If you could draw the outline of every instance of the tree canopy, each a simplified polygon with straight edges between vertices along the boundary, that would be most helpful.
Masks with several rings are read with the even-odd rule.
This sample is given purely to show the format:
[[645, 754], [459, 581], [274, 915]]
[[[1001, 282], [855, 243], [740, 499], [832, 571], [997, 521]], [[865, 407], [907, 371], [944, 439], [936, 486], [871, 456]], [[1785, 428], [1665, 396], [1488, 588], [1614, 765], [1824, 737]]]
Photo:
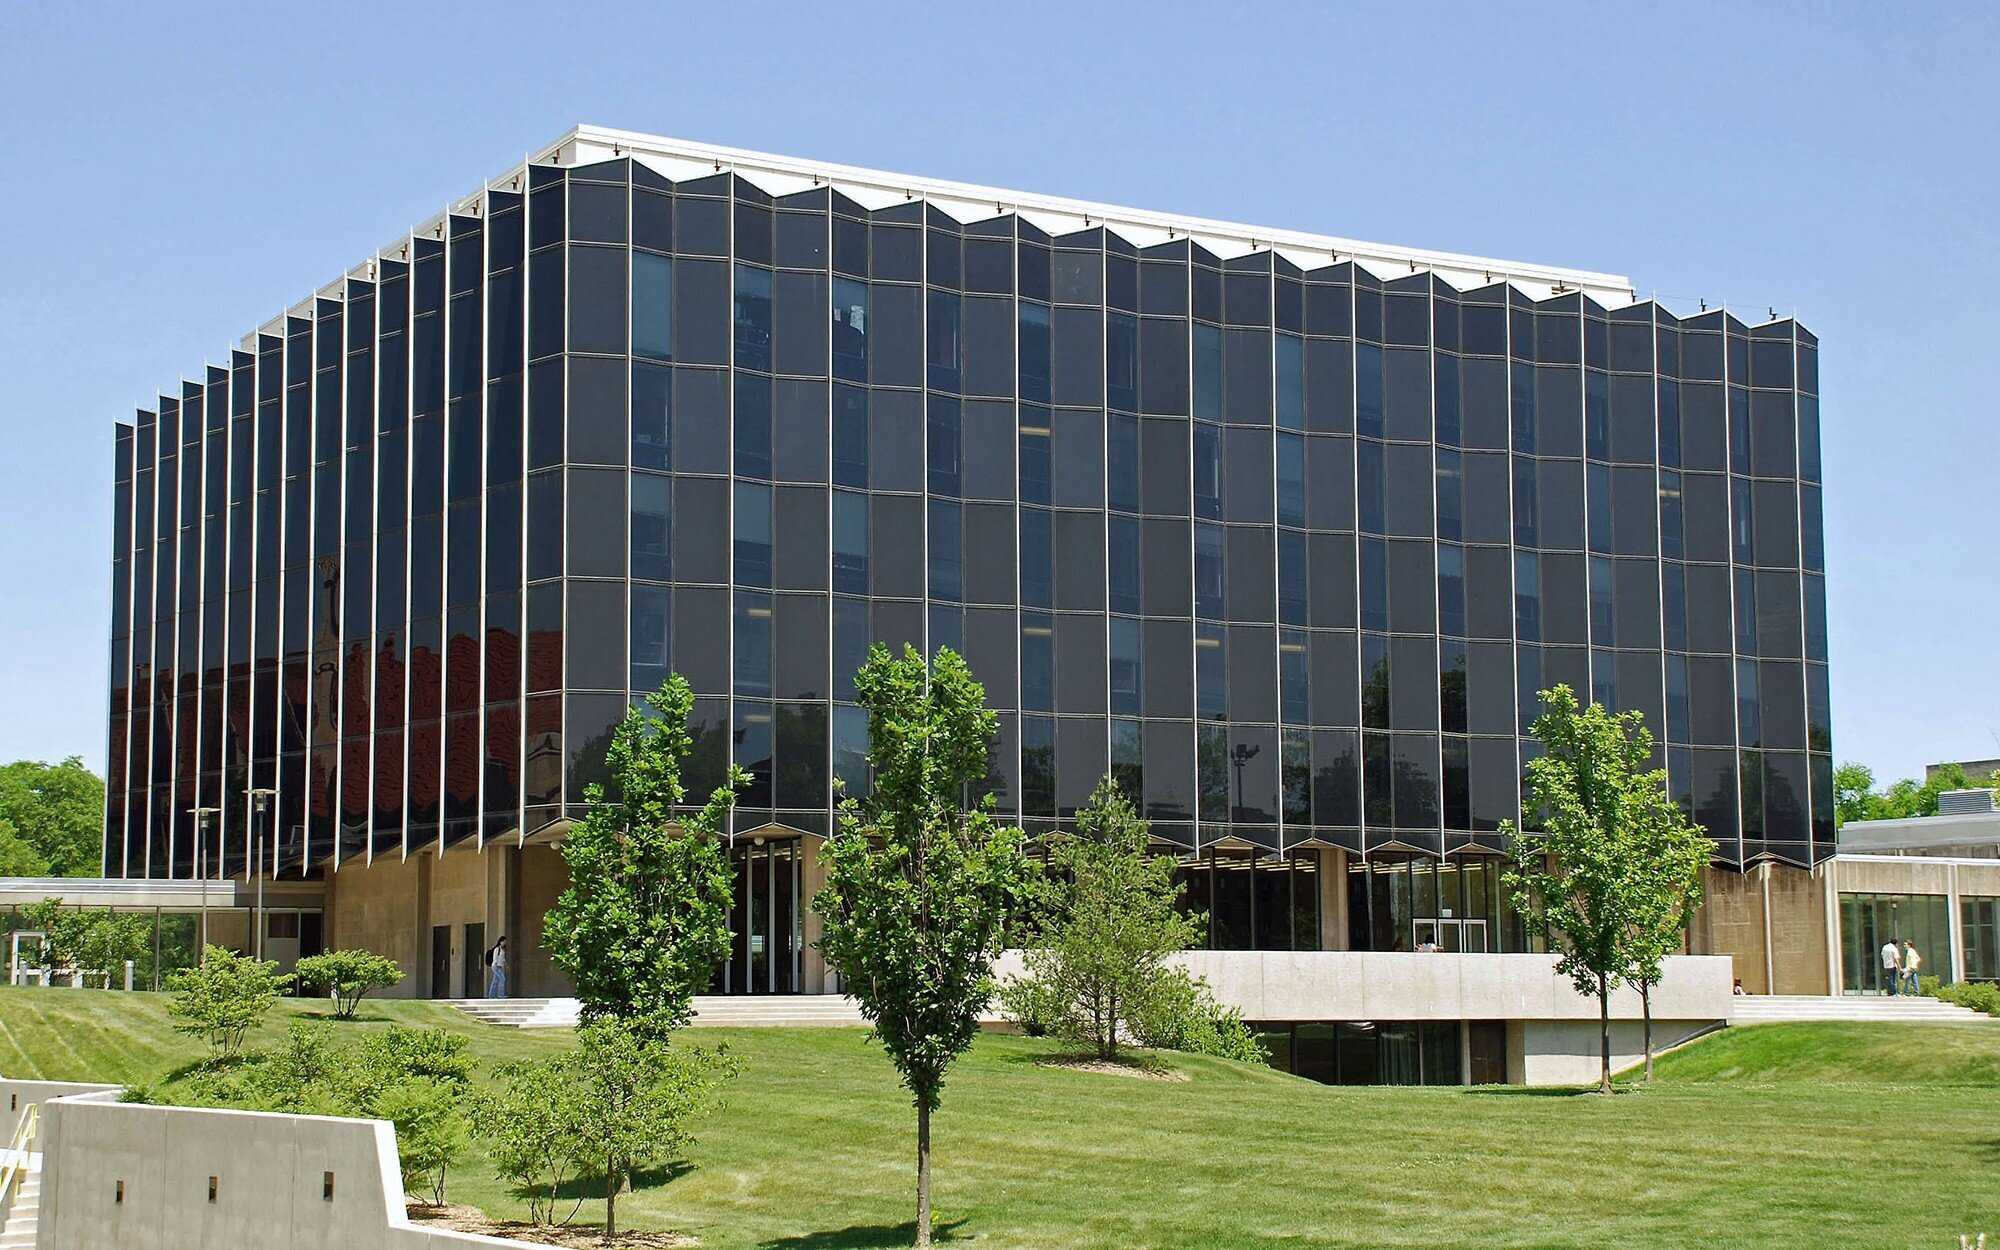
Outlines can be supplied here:
[[101, 873], [104, 788], [102, 780], [83, 765], [80, 757], [72, 756], [56, 764], [23, 759], [0, 767], [0, 875], [29, 876], [95, 877]]
[[648, 700], [652, 717], [633, 707], [613, 732], [606, 761], [615, 790], [593, 781], [586, 789], [587, 813], [574, 823], [562, 849], [573, 882], [546, 917], [544, 943], [556, 963], [573, 979], [586, 1023], [613, 1017], [655, 1037], [687, 1024], [694, 994], [704, 988], [728, 952], [732, 876], [720, 835], [744, 771], [734, 767], [701, 808], [687, 812], [681, 772], [693, 744], [688, 724], [694, 696], [686, 680], [673, 673]]
[[1853, 760], [1837, 767], [1834, 774], [1835, 812], [1839, 825], [1858, 820], [1905, 819], [1936, 815], [1940, 795], [1946, 791], [1983, 788], [2000, 790], [2000, 772], [1987, 777], [1970, 777], [1959, 763], [1941, 765], [1922, 781], [1912, 778], [1899, 779], [1880, 792], [1872, 769]]

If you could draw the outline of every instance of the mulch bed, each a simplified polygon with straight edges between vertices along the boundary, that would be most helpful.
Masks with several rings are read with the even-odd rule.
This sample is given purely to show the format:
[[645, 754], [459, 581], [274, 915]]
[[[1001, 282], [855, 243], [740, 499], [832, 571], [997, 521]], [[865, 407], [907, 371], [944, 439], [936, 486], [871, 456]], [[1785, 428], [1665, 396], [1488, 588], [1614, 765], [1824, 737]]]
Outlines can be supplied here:
[[638, 1230], [623, 1231], [610, 1243], [605, 1243], [600, 1226], [580, 1224], [552, 1228], [511, 1220], [497, 1219], [473, 1207], [457, 1204], [438, 1206], [414, 1202], [407, 1205], [407, 1215], [413, 1222], [537, 1245], [564, 1247], [583, 1250], [608, 1244], [627, 1250], [685, 1250], [700, 1244], [698, 1239], [683, 1234]]
[[1086, 1057], [1068, 1058], [1045, 1058], [1037, 1060], [1036, 1066], [1101, 1074], [1123, 1076], [1172, 1083], [1181, 1083], [1189, 1080], [1188, 1074], [1160, 1065], [1152, 1065], [1130, 1062], [1118, 1062]]

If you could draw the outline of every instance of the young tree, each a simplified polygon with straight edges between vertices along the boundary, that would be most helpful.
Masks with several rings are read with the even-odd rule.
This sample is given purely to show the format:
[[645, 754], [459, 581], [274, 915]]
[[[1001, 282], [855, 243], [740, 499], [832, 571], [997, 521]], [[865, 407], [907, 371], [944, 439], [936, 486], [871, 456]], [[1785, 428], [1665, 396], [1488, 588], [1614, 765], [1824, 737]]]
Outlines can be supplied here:
[[[1690, 824], [1668, 792], [1664, 768], [1638, 777], [1627, 816], [1633, 854], [1629, 936], [1632, 963], [1628, 978], [1641, 994], [1646, 1081], [1653, 1081], [1654, 1069], [1650, 991], [1661, 979], [1665, 959], [1680, 950], [1687, 927], [1703, 899], [1702, 872], [1717, 848], [1700, 827]], [[1638, 731], [1647, 754], [1651, 754], [1652, 736], [1642, 728]]]
[[227, 1059], [237, 1055], [247, 1034], [268, 1012], [292, 977], [279, 972], [276, 961], [259, 961], [223, 947], [209, 945], [200, 964], [176, 973], [169, 986], [175, 993], [167, 1009], [176, 1031], [200, 1038], [210, 1047], [211, 1059]]
[[1539, 823], [1538, 830], [1516, 830], [1510, 821], [1500, 831], [1513, 839], [1514, 863], [1503, 876], [1518, 909], [1530, 924], [1547, 929], [1558, 950], [1557, 971], [1571, 978], [1579, 994], [1599, 1000], [1601, 1055], [1600, 1092], [1611, 1093], [1609, 995], [1633, 967], [1634, 814], [1645, 808], [1648, 788], [1664, 791], [1659, 775], [1646, 769], [1652, 745], [1639, 712], [1614, 715], [1595, 703], [1580, 711], [1574, 694], [1565, 683], [1541, 692], [1542, 711], [1531, 727], [1546, 752], [1529, 763], [1526, 817]]
[[634, 707], [613, 732], [606, 757], [613, 790], [594, 782], [585, 789], [588, 813], [573, 825], [562, 849], [573, 882], [546, 917], [544, 942], [556, 963], [573, 979], [586, 1023], [616, 1017], [660, 1037], [688, 1022], [693, 997], [728, 953], [732, 874], [720, 837], [737, 788], [748, 776], [735, 766], [698, 812], [683, 816], [676, 811], [687, 799], [680, 772], [693, 744], [687, 723], [694, 699], [687, 681], [674, 673], [647, 700], [656, 714], [650, 718]]
[[604, 1237], [607, 1243], [616, 1237], [616, 1198], [638, 1171], [681, 1158], [694, 1141], [689, 1124], [710, 1106], [716, 1088], [736, 1071], [735, 1061], [725, 1049], [710, 1051], [691, 1046], [671, 1047], [642, 1020], [630, 1023], [609, 1017], [581, 1026], [579, 1047], [565, 1056], [557, 1077], [569, 1087], [571, 1117], [565, 1126], [568, 1147], [579, 1171], [601, 1174], [606, 1210]]
[[828, 879], [813, 904], [826, 923], [820, 947], [854, 995], [913, 1098], [917, 1114], [917, 1246], [930, 1246], [930, 1121], [951, 1063], [969, 1047], [994, 990], [991, 963], [1002, 952], [1008, 916], [1028, 895], [1033, 868], [1023, 851], [1021, 830], [996, 823], [985, 781], [995, 718], [963, 658], [941, 647], [930, 665], [907, 645], [899, 659], [877, 644], [855, 678], [858, 700], [868, 711], [873, 786], [866, 801], [845, 800], [839, 827], [821, 851]]
[[350, 948], [301, 958], [296, 965], [297, 981], [302, 988], [329, 990], [334, 997], [337, 1019], [353, 1020], [363, 995], [373, 990], [392, 987], [402, 980], [404, 974], [395, 961], [366, 950]]
[[1164, 964], [1167, 956], [1197, 944], [1199, 918], [1182, 914], [1178, 906], [1181, 888], [1174, 878], [1175, 860], [1149, 850], [1148, 826], [1108, 775], [1078, 812], [1075, 834], [1058, 838], [1050, 855], [1058, 881], [1049, 891], [1037, 943], [1025, 954], [1027, 993], [1035, 997], [1047, 1028], [1067, 1041], [1090, 1046], [1100, 1058], [1116, 1059], [1120, 1040], [1177, 971]]

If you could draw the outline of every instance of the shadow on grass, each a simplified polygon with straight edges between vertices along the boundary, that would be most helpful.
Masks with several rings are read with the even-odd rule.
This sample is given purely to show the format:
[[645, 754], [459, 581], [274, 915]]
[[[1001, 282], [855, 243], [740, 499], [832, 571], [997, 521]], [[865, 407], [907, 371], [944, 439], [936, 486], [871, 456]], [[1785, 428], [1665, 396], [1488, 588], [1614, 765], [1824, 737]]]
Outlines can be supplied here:
[[[1596, 1086], [1554, 1086], [1479, 1085], [1464, 1088], [1462, 1092], [1467, 1096], [1490, 1098], [1592, 1098], [1602, 1096]], [[1632, 1089], [1623, 1089], [1619, 1093], [1637, 1093]]]
[[[915, 1240], [915, 1220], [898, 1224], [853, 1225], [842, 1229], [823, 1230], [762, 1242], [759, 1250], [887, 1250], [892, 1247], [909, 1247]], [[967, 1221], [934, 1222], [932, 1228], [933, 1241], [941, 1243], [960, 1240], [957, 1232]]]
[[362, 1013], [349, 1017], [341, 1017], [333, 1010], [302, 1010], [295, 1011], [295, 1018], [314, 1021], [322, 1021], [340, 1024], [397, 1023], [394, 1017], [383, 1015], [373, 1015]]
[[[630, 1180], [630, 1193], [664, 1186], [696, 1169], [684, 1160], [661, 1167], [640, 1170], [633, 1173]], [[602, 1200], [604, 1192], [604, 1183], [601, 1177], [588, 1176], [568, 1180], [556, 1188], [555, 1195], [558, 1201], [571, 1202], [578, 1200]], [[522, 1201], [549, 1196], [546, 1189], [515, 1186], [509, 1192]]]

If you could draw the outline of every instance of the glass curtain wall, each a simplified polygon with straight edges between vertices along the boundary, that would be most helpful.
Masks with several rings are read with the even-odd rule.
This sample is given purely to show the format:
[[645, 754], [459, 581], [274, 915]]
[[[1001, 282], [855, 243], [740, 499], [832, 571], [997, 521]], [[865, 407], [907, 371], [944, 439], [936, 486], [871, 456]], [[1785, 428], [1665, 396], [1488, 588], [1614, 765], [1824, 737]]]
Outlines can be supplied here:
[[[738, 762], [752, 774], [732, 828], [828, 832], [836, 777], [866, 793], [865, 723], [851, 679], [871, 643], [964, 652], [999, 718], [987, 778], [1003, 815], [1039, 833], [1062, 828], [1108, 771], [1182, 856], [1221, 947], [1321, 945], [1315, 848], [1337, 846], [1373, 861], [1348, 881], [1350, 931], [1372, 949], [1526, 949], [1487, 865], [1518, 805], [1535, 692], [1558, 681], [1652, 724], [1677, 797], [1736, 865], [1763, 856], [1807, 866], [1832, 851], [1815, 338], [1789, 320], [1751, 326], [1718, 311], [1682, 320], [1650, 302], [1609, 309], [1572, 290], [1537, 299], [1501, 281], [1475, 286], [1254, 247], [1229, 256], [1183, 237], [1141, 245], [1096, 221], [1054, 234], [1003, 208], [962, 221], [918, 197], [870, 206], [825, 185], [775, 195], [728, 171], [676, 179], [626, 157], [580, 166], [536, 165], [467, 202], [254, 335], [235, 356], [122, 427], [116, 445], [107, 867], [135, 876], [235, 870], [265, 844], [277, 872], [306, 875], [351, 859], [525, 835], [579, 809], [623, 709], [674, 670], [695, 688], [693, 792]], [[261, 824], [247, 790], [276, 791]]]

